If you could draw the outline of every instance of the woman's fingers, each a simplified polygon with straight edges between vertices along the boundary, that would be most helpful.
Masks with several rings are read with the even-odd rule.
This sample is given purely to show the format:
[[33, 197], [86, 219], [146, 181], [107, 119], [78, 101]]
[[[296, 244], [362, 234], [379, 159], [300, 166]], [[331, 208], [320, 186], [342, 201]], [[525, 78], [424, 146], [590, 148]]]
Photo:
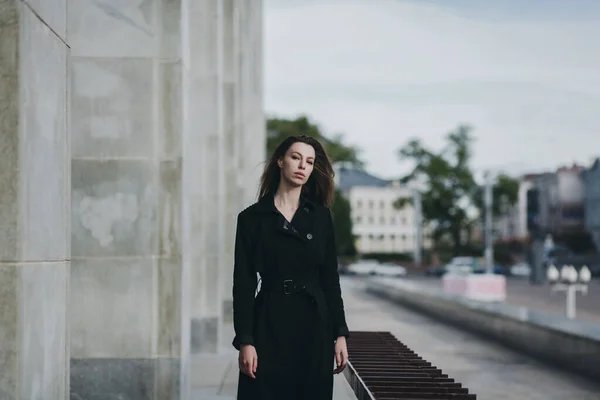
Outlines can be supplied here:
[[337, 374], [341, 373], [346, 367], [348, 359], [348, 357], [347, 353], [343, 351], [340, 351], [335, 354], [336, 360], [336, 364], [337, 368], [335, 369], [334, 373]]
[[252, 371], [254, 375], [256, 373], [258, 365], [258, 361], [256, 355], [253, 359]]

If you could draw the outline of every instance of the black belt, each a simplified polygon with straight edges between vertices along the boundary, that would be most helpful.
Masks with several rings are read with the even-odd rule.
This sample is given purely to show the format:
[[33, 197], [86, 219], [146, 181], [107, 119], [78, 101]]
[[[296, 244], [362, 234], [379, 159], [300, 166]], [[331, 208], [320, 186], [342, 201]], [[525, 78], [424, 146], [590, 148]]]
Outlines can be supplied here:
[[286, 279], [281, 281], [275, 280], [261, 281], [261, 291], [263, 290], [271, 292], [277, 292], [281, 293], [285, 295], [300, 294], [304, 294], [313, 295], [313, 290], [316, 285], [314, 282], [303, 282], [298, 280]]

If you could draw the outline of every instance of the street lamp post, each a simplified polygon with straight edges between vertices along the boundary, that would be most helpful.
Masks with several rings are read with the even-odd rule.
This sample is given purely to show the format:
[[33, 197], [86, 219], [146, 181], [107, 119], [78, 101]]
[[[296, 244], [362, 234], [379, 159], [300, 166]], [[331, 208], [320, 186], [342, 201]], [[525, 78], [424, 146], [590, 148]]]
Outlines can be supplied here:
[[588, 289], [588, 285], [591, 279], [591, 273], [587, 266], [583, 266], [578, 273], [576, 269], [573, 265], [564, 265], [560, 271], [553, 265], [550, 265], [547, 270], [547, 278], [552, 287], [552, 291], [555, 292], [561, 291], [566, 293], [565, 315], [569, 319], [574, 319], [576, 316], [576, 296], [577, 292], [580, 292], [586, 296]]
[[492, 214], [493, 198], [493, 183], [491, 174], [486, 171], [485, 178], [485, 191], [484, 195], [485, 215], [485, 255], [487, 267], [487, 273], [492, 274], [494, 269], [493, 239], [493, 218]]

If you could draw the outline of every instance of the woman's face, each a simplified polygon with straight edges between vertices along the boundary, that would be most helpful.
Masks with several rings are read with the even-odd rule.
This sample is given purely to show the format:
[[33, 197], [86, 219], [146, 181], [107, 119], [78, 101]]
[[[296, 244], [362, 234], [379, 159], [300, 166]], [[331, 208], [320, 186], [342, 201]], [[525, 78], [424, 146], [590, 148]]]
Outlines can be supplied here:
[[305, 143], [299, 142], [295, 142], [287, 151], [284, 157], [279, 160], [278, 164], [281, 170], [282, 179], [293, 186], [301, 186], [305, 184], [313, 171], [315, 159], [315, 151], [313, 147]]

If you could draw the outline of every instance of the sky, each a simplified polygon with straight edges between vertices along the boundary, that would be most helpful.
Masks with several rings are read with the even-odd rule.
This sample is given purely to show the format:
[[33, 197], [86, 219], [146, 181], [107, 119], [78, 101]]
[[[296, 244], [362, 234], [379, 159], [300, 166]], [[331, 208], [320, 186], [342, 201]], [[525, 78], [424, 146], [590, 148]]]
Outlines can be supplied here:
[[587, 166], [600, 154], [600, 0], [264, 0], [265, 109], [268, 116], [289, 117], [307, 115], [329, 135], [342, 133], [346, 143], [361, 147], [367, 171], [384, 178], [394, 178], [408, 171], [411, 165], [398, 159], [397, 150], [411, 138], [420, 138], [426, 146], [435, 150], [443, 148], [445, 135], [461, 124], [472, 125], [475, 139], [472, 165], [478, 171], [506, 172], [515, 175], [524, 173], [553, 170], [560, 166], [578, 163]]

